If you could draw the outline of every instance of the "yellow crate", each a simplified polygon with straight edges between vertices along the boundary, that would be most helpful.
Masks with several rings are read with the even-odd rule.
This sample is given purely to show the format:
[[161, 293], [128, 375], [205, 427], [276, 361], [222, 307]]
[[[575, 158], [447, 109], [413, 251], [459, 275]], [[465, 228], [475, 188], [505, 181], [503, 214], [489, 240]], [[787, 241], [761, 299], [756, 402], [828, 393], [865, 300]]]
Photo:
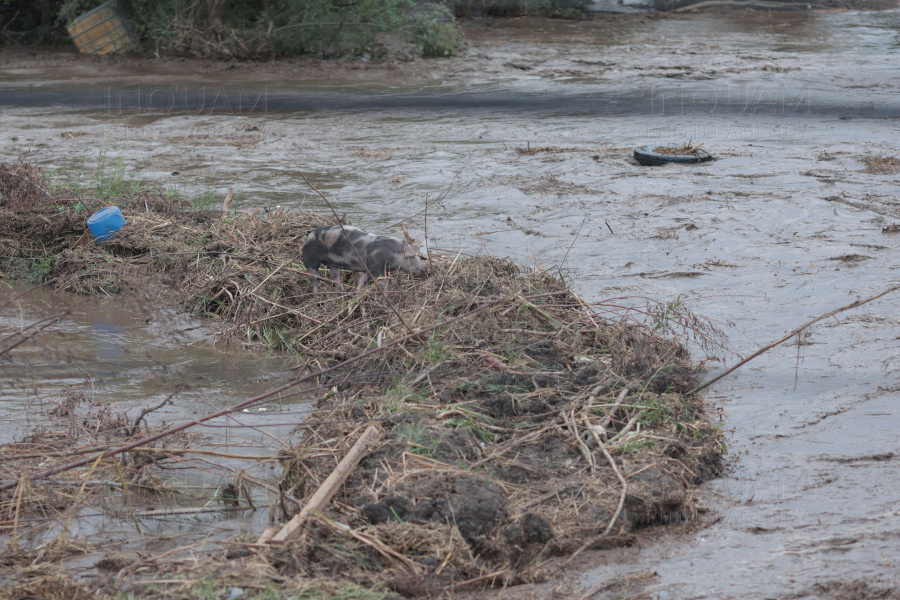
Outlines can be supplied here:
[[134, 50], [138, 47], [137, 38], [127, 17], [117, 2], [111, 1], [103, 4], [94, 9], [79, 16], [66, 26], [69, 33], [79, 51], [83, 53], [98, 54], [109, 54], [122, 53]]

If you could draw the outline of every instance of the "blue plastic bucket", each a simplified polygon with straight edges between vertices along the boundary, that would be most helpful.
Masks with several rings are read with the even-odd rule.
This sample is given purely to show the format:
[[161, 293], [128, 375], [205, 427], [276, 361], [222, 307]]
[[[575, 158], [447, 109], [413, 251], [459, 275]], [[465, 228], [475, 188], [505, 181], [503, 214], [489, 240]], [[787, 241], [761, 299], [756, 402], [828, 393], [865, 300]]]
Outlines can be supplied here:
[[111, 240], [120, 229], [126, 224], [126, 222], [119, 208], [114, 206], [110, 206], [95, 213], [89, 218], [87, 222], [89, 229], [94, 237], [99, 241], [106, 241]]

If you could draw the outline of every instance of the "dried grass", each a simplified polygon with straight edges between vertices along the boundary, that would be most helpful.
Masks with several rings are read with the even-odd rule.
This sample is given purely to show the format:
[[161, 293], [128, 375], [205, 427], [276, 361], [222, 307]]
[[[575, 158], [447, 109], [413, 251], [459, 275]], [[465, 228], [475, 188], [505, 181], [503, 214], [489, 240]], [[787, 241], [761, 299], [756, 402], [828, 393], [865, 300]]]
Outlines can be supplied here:
[[[93, 401], [85, 389], [68, 387], [45, 399], [43, 410], [36, 405], [31, 413], [40, 419], [20, 441], [0, 445], [0, 481], [19, 481], [16, 487], [0, 492], [0, 533], [10, 534], [14, 543], [16, 532], [56, 527], [68, 518], [73, 508], [84, 502], [103, 504], [108, 499], [102, 494], [94, 494], [99, 490], [131, 488], [145, 492], [159, 492], [165, 489], [160, 481], [157, 467], [168, 458], [167, 454], [192, 445], [201, 436], [187, 433], [166, 438], [166, 448], [154, 453], [150, 447], [118, 457], [117, 461], [108, 460], [90, 465], [77, 475], [63, 473], [43, 480], [30, 481], [24, 475], [67, 464], [75, 458], [107, 449], [137, 434], [147, 434], [154, 430], [132, 422], [116, 406]], [[0, 554], [10, 557], [31, 556], [28, 550], [13, 543]], [[51, 544], [40, 547], [40, 553], [58, 546]], [[66, 544], [74, 543], [62, 536]], [[33, 557], [26, 560], [30, 564], [34, 562]]]
[[890, 175], [897, 174], [900, 170], [900, 158], [896, 157], [872, 156], [867, 156], [860, 159], [865, 166], [864, 172], [869, 174]]
[[[548, 575], [549, 564], [587, 548], [609, 548], [634, 543], [634, 533], [648, 524], [691, 524], [697, 514], [693, 486], [719, 473], [723, 448], [718, 432], [705, 421], [699, 399], [642, 390], [618, 404], [611, 393], [622, 383], [607, 378], [611, 371], [568, 381], [563, 377], [546, 380], [546, 387], [528, 387], [523, 378], [502, 378], [482, 372], [450, 382], [445, 379], [417, 390], [383, 424], [386, 436], [351, 477], [336, 504], [324, 516], [367, 535], [422, 566], [410, 572], [362, 544], [355, 550], [367, 558], [329, 567], [355, 579], [377, 577], [397, 591], [412, 589], [436, 593], [422, 582], [433, 577], [445, 587], [485, 575], [512, 584], [539, 581]], [[360, 428], [353, 415], [385, 416], [383, 394], [374, 391], [330, 401], [312, 416], [300, 446], [283, 455], [283, 486], [305, 498], [312, 493], [356, 438]], [[310, 577], [318, 571], [310, 549], [337, 543], [337, 539], [308, 531], [291, 554], [308, 558], [298, 572]], [[441, 389], [472, 386], [466, 394], [450, 398]], [[448, 540], [463, 540], [465, 544], [447, 555]], [[615, 459], [615, 470], [604, 457], [604, 450]], [[609, 390], [606, 394], [593, 393], [599, 386]], [[614, 470], [624, 474], [625, 489]]]
[[583, 151], [576, 148], [561, 148], [557, 146], [537, 146], [533, 148], [529, 144], [525, 147], [517, 147], [516, 152], [521, 156], [533, 156], [540, 153], [554, 153], [578, 152]]
[[7, 587], [0, 591], [0, 600], [40, 599], [45, 600], [100, 600], [113, 597], [100, 591], [87, 589], [82, 585], [66, 577], [55, 575], [30, 580]]
[[694, 155], [699, 154], [699, 149], [704, 144], [692, 145], [690, 141], [681, 146], [662, 146], [654, 148], [654, 152], [664, 155]]
[[[633, 544], [635, 532], [648, 524], [692, 522], [696, 507], [694, 487], [722, 470], [723, 437], [706, 419], [702, 397], [684, 395], [700, 369], [683, 345], [686, 336], [715, 347], [721, 334], [676, 302], [639, 311], [613, 302], [586, 304], [553, 272], [523, 269], [504, 259], [432, 254], [427, 277], [394, 274], [379, 281], [381, 287], [339, 293], [326, 282], [315, 297], [299, 259], [303, 240], [311, 229], [333, 221], [316, 214], [293, 211], [229, 215], [171, 210], [145, 199], [124, 205], [128, 225], [109, 243], [83, 245], [84, 226], [72, 209], [52, 212], [0, 209], [0, 234], [21, 247], [55, 251], [48, 276], [59, 289], [82, 294], [125, 292], [147, 301], [152, 296], [218, 320], [222, 337], [294, 352], [299, 368], [313, 371], [356, 356], [361, 358], [318, 378], [326, 393], [309, 419], [298, 427], [298, 443], [280, 454], [283, 473], [272, 503], [278, 519], [286, 519], [313, 494], [368, 425], [377, 422], [385, 434], [352, 474], [337, 497], [291, 544], [245, 560], [258, 562], [251, 569], [213, 558], [201, 562], [149, 560], [119, 571], [116, 586], [136, 579], [140, 565], [191, 580], [250, 572], [260, 586], [274, 581], [288, 588], [303, 580], [379, 584], [404, 595], [438, 594], [462, 586], [535, 582], [584, 549]], [[129, 436], [136, 430], [80, 398], [58, 401], [58, 419], [70, 419], [80, 410], [94, 411], [61, 442], [37, 437], [32, 445], [3, 448], [2, 475], [8, 482], [34, 470], [32, 449], [56, 465], [92, 444], [99, 450], [101, 430]], [[24, 483], [0, 496], [1, 527], [19, 527], [22, 516], [41, 510], [62, 515], [78, 498]], [[147, 476], [141, 464], [125, 465], [139, 477]], [[40, 184], [27, 193], [40, 196]]]

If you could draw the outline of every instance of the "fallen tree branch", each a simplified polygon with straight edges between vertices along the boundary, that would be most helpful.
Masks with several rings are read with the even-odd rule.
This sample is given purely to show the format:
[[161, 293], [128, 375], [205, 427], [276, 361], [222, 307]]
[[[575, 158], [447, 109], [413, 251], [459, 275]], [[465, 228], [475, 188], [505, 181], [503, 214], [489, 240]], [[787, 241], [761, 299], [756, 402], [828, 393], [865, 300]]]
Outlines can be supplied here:
[[140, 414], [135, 420], [129, 434], [131, 436], [136, 435], [139, 430], [140, 424], [146, 415], [161, 408], [170, 402], [174, 396], [182, 391], [179, 386], [176, 386], [176, 391], [171, 394], [156, 406], [148, 408], [144, 408]]
[[[59, 322], [63, 317], [71, 315], [72, 310], [69, 309], [60, 314], [45, 318], [46, 322], [39, 327], [35, 327], [42, 321], [38, 321], [8, 336], [0, 341], [0, 347], [15, 336], [21, 336], [21, 339], [11, 345], [0, 348], [0, 356], [9, 352], [25, 342], [34, 338], [39, 333], [51, 326]], [[25, 332], [31, 329], [33, 330], [28, 333]]]
[[273, 536], [266, 530], [257, 543], [262, 544], [267, 542], [276, 543], [282, 543], [292, 539], [299, 535], [305, 522], [312, 512], [321, 510], [331, 499], [366, 453], [370, 444], [378, 440], [382, 436], [380, 432], [374, 425], [370, 425], [351, 448], [346, 455], [328, 477], [321, 485], [299, 513], [292, 518], [280, 531]]
[[622, 487], [619, 501], [616, 510], [613, 515], [604, 531], [598, 535], [591, 538], [579, 547], [554, 573], [555, 574], [562, 571], [579, 555], [585, 550], [592, 546], [608, 535], [614, 526], [620, 515], [623, 510], [628, 491], [628, 485], [626, 480], [621, 473], [615, 461], [598, 435], [594, 431], [594, 436], [599, 448], [602, 452], [615, 473], [620, 482]]
[[758, 356], [788, 340], [810, 326], [822, 320], [848, 310], [861, 306], [884, 296], [891, 292], [900, 289], [900, 285], [894, 285], [875, 295], [862, 300], [858, 300], [851, 304], [834, 310], [813, 319], [793, 330], [781, 338], [765, 346], [716, 377], [686, 393], [686, 395], [692, 395], [706, 388], [725, 377], [737, 369]]
[[223, 203], [222, 213], [220, 218], [225, 219], [228, 215], [231, 202], [234, 196], [233, 192], [233, 188], [229, 188], [228, 193]]
[[[276, 458], [272, 456], [234, 454], [190, 448], [163, 448], [135, 448], [130, 452], [141, 452], [165, 454], [194, 454], [233, 459], [264, 461]], [[58, 452], [51, 449], [41, 452], [36, 452], [21, 454], [0, 454], [0, 458], [5, 461], [9, 461], [39, 458], [64, 458], [96, 452], [114, 447], [111, 443], [85, 448], [81, 448], [66, 452]]]

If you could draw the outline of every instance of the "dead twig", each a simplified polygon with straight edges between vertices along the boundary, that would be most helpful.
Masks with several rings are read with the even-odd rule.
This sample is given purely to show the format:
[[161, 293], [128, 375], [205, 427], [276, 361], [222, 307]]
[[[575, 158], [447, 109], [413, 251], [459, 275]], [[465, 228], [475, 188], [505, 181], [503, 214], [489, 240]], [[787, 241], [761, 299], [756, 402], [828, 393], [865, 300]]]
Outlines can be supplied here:
[[609, 453], [598, 436], [596, 439], [599, 447], [608, 461], [620, 482], [622, 487], [619, 501], [616, 510], [604, 531], [600, 534], [588, 540], [573, 553], [554, 573], [558, 573], [562, 571], [581, 553], [608, 535], [622, 512], [627, 494], [628, 486], [627, 482], [621, 473], [613, 458]]
[[790, 339], [812, 325], [820, 321], [845, 311], [853, 309], [871, 302], [899, 289], [900, 285], [894, 285], [877, 294], [862, 300], [858, 300], [848, 305], [834, 310], [813, 319], [793, 330], [781, 338], [761, 348], [729, 369], [712, 379], [696, 387], [687, 393], [688, 396], [699, 392], [725, 377], [743, 365], [771, 349]]
[[129, 435], [133, 436], [138, 432], [140, 424], [146, 415], [163, 407], [171, 401], [173, 397], [182, 390], [177, 389], [159, 404], [153, 407], [143, 409], [139, 416], [134, 421], [131, 429]]
[[233, 199], [234, 194], [233, 193], [233, 188], [229, 188], [228, 193], [223, 203], [221, 218], [227, 217], [229, 213], [230, 204]]

